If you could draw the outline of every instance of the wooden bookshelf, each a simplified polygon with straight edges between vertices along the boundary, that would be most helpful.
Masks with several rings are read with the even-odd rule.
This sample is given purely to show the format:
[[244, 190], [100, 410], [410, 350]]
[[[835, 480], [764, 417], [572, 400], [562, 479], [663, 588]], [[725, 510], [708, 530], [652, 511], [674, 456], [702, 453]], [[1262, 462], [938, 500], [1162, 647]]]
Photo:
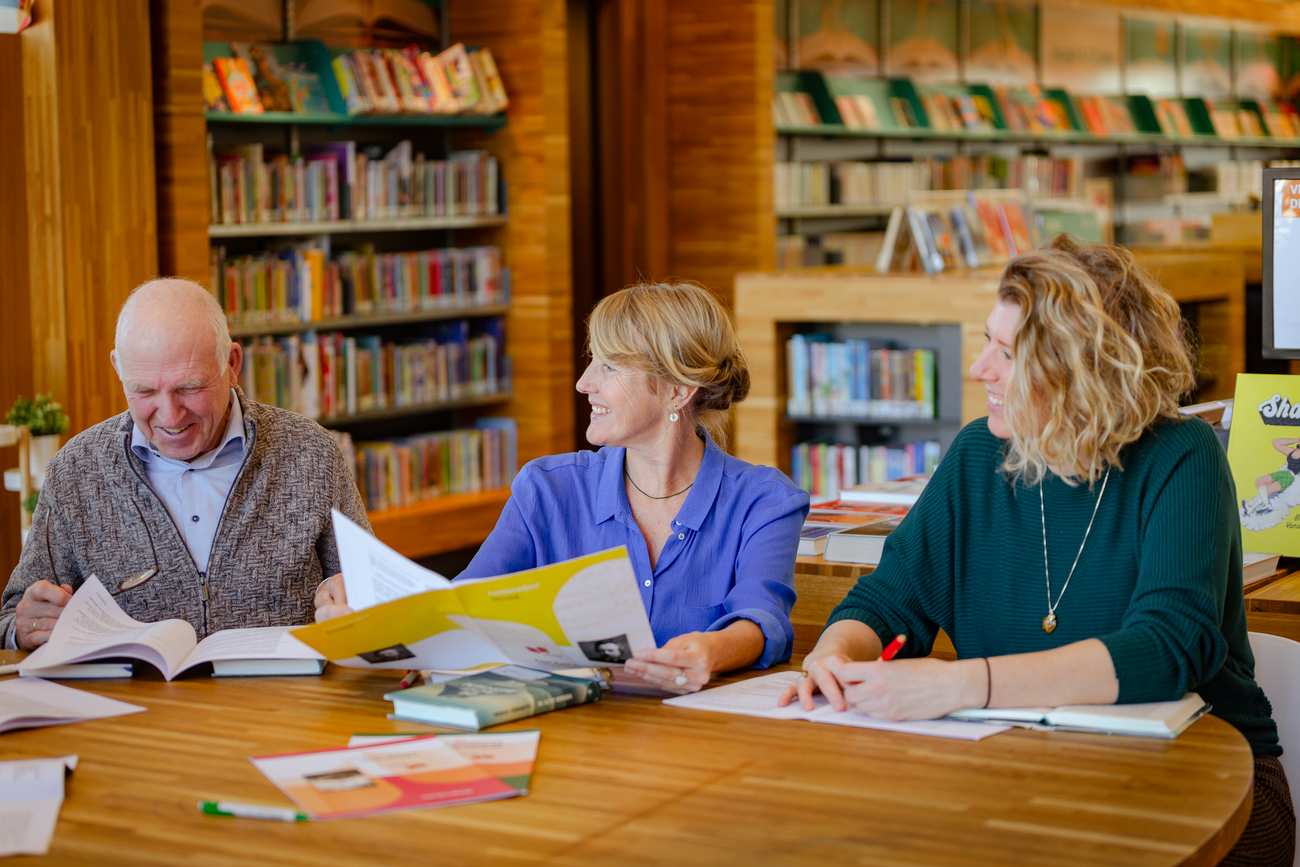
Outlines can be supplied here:
[[260, 336], [281, 335], [314, 331], [345, 331], [393, 325], [410, 324], [434, 321], [479, 318], [506, 315], [510, 306], [502, 304], [422, 308], [418, 310], [386, 313], [358, 314], [307, 321], [298, 320], [255, 323], [243, 323], [231, 326], [231, 336], [236, 339]]
[[503, 227], [507, 221], [506, 216], [451, 216], [447, 217], [419, 217], [380, 219], [298, 222], [279, 222], [209, 225], [208, 234], [213, 239], [353, 234], [428, 231]]
[[480, 544], [494, 526], [509, 495], [507, 490], [482, 493], [448, 495], [409, 506], [369, 513], [369, 517], [376, 536], [387, 544], [409, 557], [425, 557]]
[[511, 400], [511, 392], [505, 391], [492, 394], [467, 396], [447, 400], [378, 408], [351, 413], [326, 416], [319, 419], [321, 424], [328, 427], [345, 427], [379, 421], [386, 421], [474, 407], [484, 407], [505, 404]]
[[[968, 372], [982, 346], [985, 321], [995, 302], [999, 270], [961, 272], [939, 275], [881, 275], [861, 269], [843, 267], [742, 274], [735, 281], [735, 314], [739, 338], [750, 363], [753, 385], [750, 396], [734, 410], [736, 455], [747, 461], [773, 465], [788, 471], [797, 425], [816, 424], [938, 426], [943, 420], [788, 416], [785, 341], [798, 327], [845, 323], [905, 326], [958, 326], [961, 334], [960, 358], [937, 357], [936, 368], [961, 365], [960, 424], [985, 415], [985, 390]], [[1177, 300], [1197, 327], [1201, 385], [1198, 400], [1232, 397], [1236, 374], [1245, 370], [1244, 301], [1246, 277], [1239, 254], [1193, 248], [1136, 250], [1135, 257]]]
[[484, 115], [367, 115], [353, 116], [319, 113], [264, 112], [260, 114], [241, 114], [225, 112], [205, 112], [205, 118], [208, 124], [324, 126], [341, 127], [427, 127], [432, 128], [498, 130], [506, 125], [506, 114]]
[[[204, 0], [170, 0], [153, 4], [155, 117], [159, 171], [159, 235], [161, 270], [209, 283], [208, 249], [215, 240], [411, 232], [413, 248], [441, 243], [413, 240], [421, 232], [476, 231], [475, 244], [497, 244], [511, 273], [512, 297], [504, 304], [343, 317], [310, 323], [246, 323], [232, 330], [240, 337], [393, 326], [450, 319], [504, 316], [512, 375], [511, 392], [414, 407], [393, 408], [324, 419], [325, 425], [344, 426], [493, 405], [517, 420], [519, 461], [571, 448], [573, 364], [570, 347], [567, 122], [564, 8], [539, 0], [449, 0], [429, 3], [455, 40], [491, 49], [510, 96], [506, 116], [375, 116], [344, 118], [327, 114], [248, 117], [205, 112], [200, 81], [205, 36], [215, 40], [283, 41], [284, 32], [268, 32], [269, 16], [243, 22], [226, 8], [218, 25], [213, 25], [213, 4]], [[507, 198], [505, 215], [208, 226], [206, 137], [210, 127], [246, 135], [300, 126], [339, 130], [338, 139], [390, 129], [394, 139], [420, 130], [453, 137], [455, 149], [483, 148], [497, 157]], [[479, 544], [494, 524], [507, 493], [447, 496], [407, 508], [370, 514], [378, 536], [409, 556], [427, 556]], [[364, 0], [351, 0], [363, 12]], [[411, 40], [428, 44], [426, 35]]]

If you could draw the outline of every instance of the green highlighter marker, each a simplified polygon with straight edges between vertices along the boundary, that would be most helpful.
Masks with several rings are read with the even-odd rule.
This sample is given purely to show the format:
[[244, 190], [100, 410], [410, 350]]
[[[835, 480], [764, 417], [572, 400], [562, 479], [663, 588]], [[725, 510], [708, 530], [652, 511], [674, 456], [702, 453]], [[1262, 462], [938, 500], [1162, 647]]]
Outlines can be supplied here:
[[198, 804], [199, 811], [208, 815], [259, 819], [292, 822], [307, 822], [310, 818], [304, 813], [288, 808], [238, 803], [234, 802], [201, 800]]

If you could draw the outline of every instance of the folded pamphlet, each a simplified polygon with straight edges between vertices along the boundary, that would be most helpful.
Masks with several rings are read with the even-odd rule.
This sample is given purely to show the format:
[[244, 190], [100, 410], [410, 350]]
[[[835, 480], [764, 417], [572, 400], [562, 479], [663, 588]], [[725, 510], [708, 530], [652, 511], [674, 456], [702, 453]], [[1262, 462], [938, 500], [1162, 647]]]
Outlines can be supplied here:
[[294, 630], [292, 634], [327, 658], [342, 665], [367, 668], [438, 669], [470, 669], [489, 663], [512, 663], [545, 670], [619, 666], [637, 652], [656, 645], [626, 549], [621, 547], [503, 576], [452, 582], [406, 559], [335, 510], [335, 531], [349, 603], [356, 611], [347, 615]]

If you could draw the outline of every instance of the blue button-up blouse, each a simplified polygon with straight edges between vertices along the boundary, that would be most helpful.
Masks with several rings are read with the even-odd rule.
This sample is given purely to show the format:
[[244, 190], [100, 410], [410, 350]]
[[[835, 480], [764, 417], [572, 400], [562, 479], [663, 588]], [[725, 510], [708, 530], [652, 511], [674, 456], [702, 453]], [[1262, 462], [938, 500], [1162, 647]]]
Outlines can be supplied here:
[[623, 481], [625, 448], [615, 447], [550, 456], [531, 461], [520, 471], [498, 522], [460, 578], [487, 577], [532, 568], [622, 545], [627, 547], [643, 601], [658, 645], [685, 632], [718, 630], [739, 619], [752, 620], [762, 631], [766, 643], [756, 665], [763, 668], [790, 658], [793, 634], [789, 613], [794, 602], [793, 569], [801, 527], [809, 508], [809, 496], [776, 469], [752, 465], [724, 453], [706, 434], [704, 455], [695, 481], [671, 525], [671, 534], [652, 570], [647, 546], [632, 514]]

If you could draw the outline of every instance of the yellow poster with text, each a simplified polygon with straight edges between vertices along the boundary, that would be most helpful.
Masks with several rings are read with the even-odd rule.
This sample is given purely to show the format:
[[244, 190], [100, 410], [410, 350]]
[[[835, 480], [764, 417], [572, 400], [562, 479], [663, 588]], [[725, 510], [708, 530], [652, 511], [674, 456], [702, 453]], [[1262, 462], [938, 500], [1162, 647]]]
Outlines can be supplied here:
[[1244, 550], [1293, 556], [1300, 555], [1300, 376], [1249, 374], [1240, 374], [1237, 379], [1229, 436], [1228, 456], [1238, 496], [1237, 509], [1241, 521]]

